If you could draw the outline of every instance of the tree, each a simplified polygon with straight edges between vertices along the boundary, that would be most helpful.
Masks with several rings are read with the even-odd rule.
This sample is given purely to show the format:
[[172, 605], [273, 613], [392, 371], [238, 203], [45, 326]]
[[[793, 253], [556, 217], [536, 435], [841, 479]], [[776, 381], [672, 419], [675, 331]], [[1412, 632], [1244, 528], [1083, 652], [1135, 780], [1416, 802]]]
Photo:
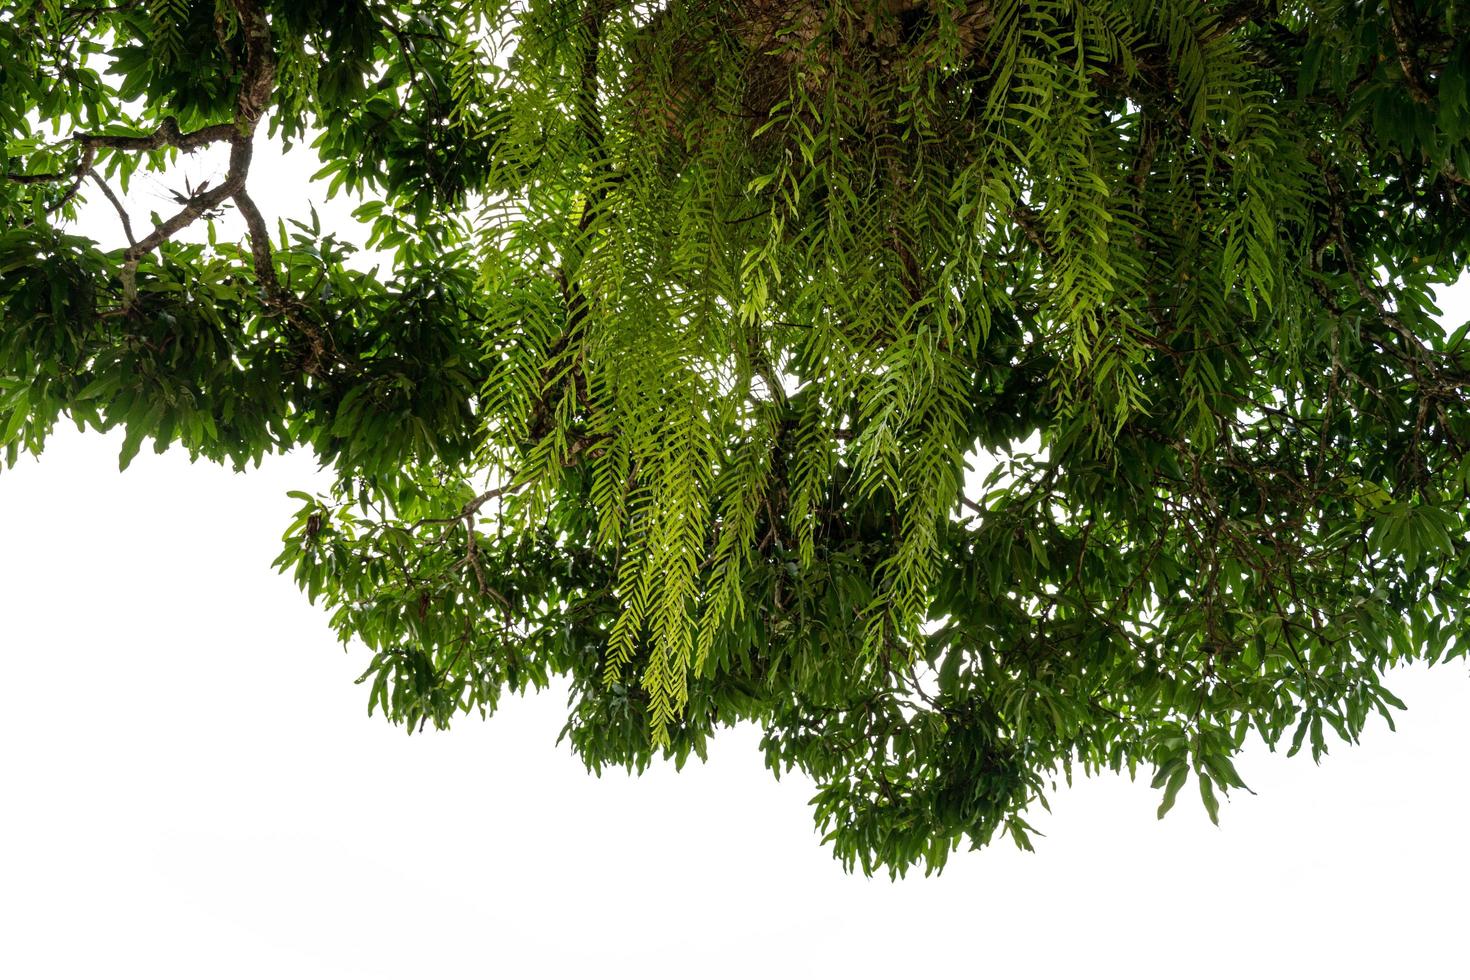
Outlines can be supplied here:
[[[592, 770], [701, 755], [716, 728], [753, 720], [775, 773], [797, 767], [817, 781], [816, 818], [845, 864], [900, 873], [1004, 833], [1030, 847], [1022, 810], [1073, 769], [1152, 770], [1166, 812], [1192, 774], [1213, 819], [1219, 793], [1245, 785], [1230, 761], [1250, 734], [1318, 755], [1400, 704], [1380, 680], [1390, 665], [1462, 655], [1467, 649], [1470, 341], [1437, 327], [1431, 289], [1460, 275], [1470, 249], [1470, 10], [1454, 2], [1119, 0], [674, 0], [662, 5], [599, 0], [136, 0], [109, 6], [14, 0], [0, 19], [0, 312], [0, 433], [8, 460], [39, 451], [56, 422], [125, 431], [124, 466], [145, 440], [239, 467], [292, 446], [313, 451], [338, 477], [331, 499], [306, 496], [279, 559], [342, 635], [369, 647], [370, 708], [414, 730], [565, 675], [573, 692], [564, 736]], [[368, 271], [317, 221], [271, 221], [250, 196], [251, 150], [265, 137], [312, 144], [329, 187], [365, 196], [357, 212], [392, 268]], [[228, 154], [223, 180], [179, 192], [176, 212], [133, 222], [129, 181], [211, 147]], [[86, 195], [111, 202], [129, 244], [109, 251], [67, 229]], [[227, 209], [245, 222], [239, 242], [217, 232]]]

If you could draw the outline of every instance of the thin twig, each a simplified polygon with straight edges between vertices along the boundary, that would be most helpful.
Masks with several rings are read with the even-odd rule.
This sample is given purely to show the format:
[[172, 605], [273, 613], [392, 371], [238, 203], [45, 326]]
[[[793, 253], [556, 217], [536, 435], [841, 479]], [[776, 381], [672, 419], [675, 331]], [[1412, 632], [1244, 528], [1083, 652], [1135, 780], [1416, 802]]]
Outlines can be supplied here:
[[117, 213], [126, 238], [130, 247], [135, 248], [137, 243], [132, 229], [130, 217], [121, 201], [99, 173], [94, 169], [89, 169], [88, 174], [100, 188], [106, 198]]

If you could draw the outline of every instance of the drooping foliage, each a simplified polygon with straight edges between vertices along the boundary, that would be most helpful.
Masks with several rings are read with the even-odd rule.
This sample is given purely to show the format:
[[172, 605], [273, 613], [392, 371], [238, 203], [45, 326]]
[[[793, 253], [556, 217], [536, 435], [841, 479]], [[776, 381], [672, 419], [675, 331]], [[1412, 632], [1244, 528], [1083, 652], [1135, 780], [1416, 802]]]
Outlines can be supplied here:
[[[136, 0], [109, 6], [10, 0], [0, 15], [0, 434], [8, 460], [40, 449], [57, 420], [126, 432], [124, 465], [146, 440], [238, 466], [293, 446], [313, 452], [339, 476], [335, 499], [304, 498], [278, 562], [369, 651], [370, 706], [411, 729], [494, 708], [501, 693], [570, 680], [567, 740], [592, 769], [701, 755], [716, 728], [754, 721], [774, 772], [798, 768], [817, 781], [816, 818], [844, 863], [899, 872], [1005, 833], [1030, 846], [1023, 810], [1072, 769], [1151, 770], [1166, 810], [1192, 775], [1213, 818], [1217, 792], [1244, 785], [1231, 760], [1251, 734], [1317, 755], [1399, 704], [1380, 679], [1392, 664], [1464, 654], [1470, 585], [1470, 341], [1437, 325], [1431, 290], [1459, 276], [1470, 248], [1470, 7], [1444, 0], [1205, 2], [1201, 0], [694, 0], [633, 4], [610, 0]], [[387, 258], [370, 272], [343, 235], [261, 213], [249, 178], [255, 145], [272, 138], [311, 146], [329, 189], [361, 196], [367, 244]], [[178, 193], [177, 211], [140, 221], [131, 185], [195, 152], [228, 154], [222, 179]], [[84, 200], [112, 205], [128, 244], [107, 251], [71, 223]]]

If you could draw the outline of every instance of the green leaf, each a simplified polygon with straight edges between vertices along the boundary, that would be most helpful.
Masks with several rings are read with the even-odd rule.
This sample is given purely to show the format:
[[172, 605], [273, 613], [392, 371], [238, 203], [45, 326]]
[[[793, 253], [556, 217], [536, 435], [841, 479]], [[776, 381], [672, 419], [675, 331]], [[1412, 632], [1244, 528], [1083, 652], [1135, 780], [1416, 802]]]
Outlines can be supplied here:
[[1188, 777], [1188, 767], [1181, 764], [1171, 770], [1164, 785], [1164, 793], [1157, 810], [1157, 818], [1161, 819], [1173, 808], [1178, 794]]
[[1210, 777], [1202, 772], [1199, 776], [1199, 790], [1203, 804], [1212, 823], [1217, 826], [1219, 825], [1219, 804]]

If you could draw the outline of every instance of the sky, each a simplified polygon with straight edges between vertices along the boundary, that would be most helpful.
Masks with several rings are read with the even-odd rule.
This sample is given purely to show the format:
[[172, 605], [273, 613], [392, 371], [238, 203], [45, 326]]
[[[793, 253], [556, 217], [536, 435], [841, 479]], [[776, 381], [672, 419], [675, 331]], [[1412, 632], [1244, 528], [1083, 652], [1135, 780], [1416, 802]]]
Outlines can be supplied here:
[[[497, 716], [411, 737], [366, 713], [365, 652], [337, 644], [323, 614], [269, 567], [296, 504], [285, 491], [324, 489], [329, 481], [306, 455], [279, 456], [246, 473], [145, 450], [123, 474], [116, 469], [120, 438], [60, 429], [42, 458], [0, 474], [5, 560], [0, 563], [0, 698], [0, 976], [33, 979], [99, 976], [316, 978], [549, 976], [885, 976], [919, 970], [959, 976], [1240, 977], [1463, 977], [1470, 857], [1464, 822], [1470, 799], [1470, 670], [1465, 661], [1392, 673], [1389, 686], [1409, 704], [1394, 734], [1375, 720], [1358, 746], [1335, 745], [1320, 765], [1254, 748], [1238, 764], [1256, 795], [1236, 791], [1213, 827], [1190, 792], [1162, 822], [1147, 775], [1087, 777], [1052, 794], [1052, 811], [1027, 816], [1044, 835], [1031, 855], [1006, 842], [955, 856], [941, 876], [893, 881], [846, 874], [820, 843], [806, 803], [815, 789], [796, 773], [773, 780], [747, 727], [721, 734], [706, 765], [592, 777], [556, 738], [565, 714], [563, 691], [506, 700]], [[251, 182], [264, 211], [299, 217], [305, 162], [263, 154]], [[1447, 323], [1470, 319], [1470, 283], [1447, 301]], [[325, 225], [344, 226], [348, 204], [320, 201]], [[111, 235], [93, 211], [81, 223], [88, 234]]]

